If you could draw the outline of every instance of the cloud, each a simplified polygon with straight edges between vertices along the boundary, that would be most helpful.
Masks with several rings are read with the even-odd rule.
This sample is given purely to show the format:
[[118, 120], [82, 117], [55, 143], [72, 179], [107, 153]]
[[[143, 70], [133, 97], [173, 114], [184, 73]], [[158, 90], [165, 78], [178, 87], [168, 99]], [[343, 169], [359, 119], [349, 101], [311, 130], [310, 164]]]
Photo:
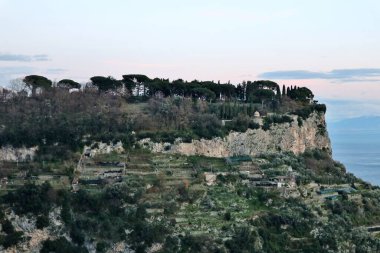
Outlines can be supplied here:
[[48, 61], [50, 60], [48, 56], [48, 55], [43, 54], [40, 54], [32, 56], [32, 60], [37, 61]]
[[304, 70], [279, 71], [267, 72], [260, 74], [258, 78], [269, 79], [287, 79], [291, 80], [304, 79], [315, 79], [338, 80], [341, 82], [346, 82], [379, 81], [373, 78], [380, 77], [380, 68], [359, 68], [357, 69], [338, 69], [327, 72], [315, 72]]
[[24, 62], [43, 61], [48, 61], [50, 60], [48, 56], [49, 55], [44, 54], [30, 55], [16, 54], [0, 53], [0, 61], [4, 61], [11, 62], [11, 61], [16, 62]]

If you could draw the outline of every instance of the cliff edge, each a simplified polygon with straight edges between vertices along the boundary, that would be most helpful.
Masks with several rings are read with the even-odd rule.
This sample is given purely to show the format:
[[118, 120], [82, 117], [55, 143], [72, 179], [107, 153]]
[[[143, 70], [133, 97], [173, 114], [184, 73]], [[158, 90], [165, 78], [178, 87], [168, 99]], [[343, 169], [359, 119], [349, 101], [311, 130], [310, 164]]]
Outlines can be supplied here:
[[308, 119], [304, 120], [295, 115], [289, 115], [294, 120], [290, 123], [272, 124], [268, 130], [258, 129], [249, 129], [245, 132], [239, 132], [231, 131], [228, 135], [223, 138], [218, 137], [210, 140], [202, 139], [198, 140], [194, 140], [190, 143], [184, 143], [179, 137], [173, 144], [169, 143], [158, 143], [152, 142], [150, 138], [146, 138], [139, 141], [139, 145], [156, 153], [176, 153], [186, 155], [200, 155], [212, 157], [224, 157], [242, 155], [255, 155], [266, 152], [283, 152], [290, 151], [296, 154], [300, 154], [309, 149], [320, 149], [327, 150], [331, 155], [331, 143], [326, 128], [325, 113], [315, 111], [309, 115]]

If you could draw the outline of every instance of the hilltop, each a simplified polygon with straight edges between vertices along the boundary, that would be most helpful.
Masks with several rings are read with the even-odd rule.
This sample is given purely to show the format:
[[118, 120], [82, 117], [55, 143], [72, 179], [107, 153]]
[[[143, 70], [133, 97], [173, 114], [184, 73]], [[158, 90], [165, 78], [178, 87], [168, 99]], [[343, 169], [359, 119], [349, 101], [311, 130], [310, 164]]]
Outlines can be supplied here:
[[325, 122], [326, 106], [314, 101], [314, 94], [306, 87], [281, 87], [273, 81], [250, 81], [235, 85], [228, 83], [158, 79], [140, 75], [124, 75], [122, 79], [94, 76], [84, 85], [68, 79], [54, 83], [43, 76], [27, 76], [1, 101], [0, 112], [0, 192], [1, 250], [5, 252], [376, 252], [380, 251], [380, 189], [346, 172], [344, 165], [332, 159], [330, 141]]

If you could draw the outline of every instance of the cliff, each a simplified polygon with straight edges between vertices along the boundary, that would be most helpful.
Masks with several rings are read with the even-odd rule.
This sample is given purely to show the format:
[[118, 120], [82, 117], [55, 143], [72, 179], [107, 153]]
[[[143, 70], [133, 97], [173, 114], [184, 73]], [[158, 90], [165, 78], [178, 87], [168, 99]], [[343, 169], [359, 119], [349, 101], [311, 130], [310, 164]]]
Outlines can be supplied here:
[[0, 161], [10, 161], [14, 162], [18, 161], [19, 162], [23, 162], [32, 160], [35, 156], [38, 149], [38, 146], [29, 148], [24, 147], [20, 148], [15, 148], [11, 146], [5, 146], [0, 148]]
[[153, 152], [170, 153], [177, 153], [187, 155], [200, 155], [212, 157], [223, 157], [241, 155], [254, 155], [265, 152], [291, 151], [296, 154], [302, 153], [308, 149], [327, 149], [331, 154], [331, 143], [326, 128], [325, 115], [322, 113], [314, 112], [305, 120], [298, 120], [298, 116], [292, 114], [293, 122], [289, 123], [275, 124], [271, 126], [269, 130], [257, 129], [249, 129], [245, 132], [237, 132], [231, 131], [225, 138], [216, 138], [209, 140], [202, 139], [200, 140], [194, 140], [190, 143], [184, 143], [181, 139], [177, 139], [174, 144], [166, 143], [154, 143], [148, 138], [140, 140], [139, 143], [142, 147], [147, 148]]

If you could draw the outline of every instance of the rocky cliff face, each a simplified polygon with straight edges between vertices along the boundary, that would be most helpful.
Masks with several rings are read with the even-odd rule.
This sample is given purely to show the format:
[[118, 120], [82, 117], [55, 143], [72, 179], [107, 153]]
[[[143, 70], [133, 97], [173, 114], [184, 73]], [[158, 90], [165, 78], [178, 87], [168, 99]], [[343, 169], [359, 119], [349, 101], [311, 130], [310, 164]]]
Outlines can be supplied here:
[[15, 148], [11, 146], [5, 146], [0, 148], [0, 161], [10, 161], [14, 162], [18, 161], [20, 162], [33, 160], [34, 157], [38, 148], [39, 147], [25, 148], [26, 147], [20, 148]]
[[190, 143], [184, 143], [178, 138], [174, 144], [166, 143], [152, 143], [149, 138], [140, 140], [139, 144], [144, 147], [149, 149], [153, 152], [172, 153], [177, 153], [187, 155], [201, 155], [213, 157], [224, 157], [238, 155], [255, 155], [264, 152], [268, 152], [291, 151], [297, 154], [303, 153], [307, 149], [327, 149], [331, 154], [331, 145], [326, 128], [325, 117], [323, 113], [313, 112], [306, 120], [302, 120], [302, 124], [298, 124], [298, 116], [292, 115], [293, 121], [292, 123], [275, 124], [271, 126], [269, 130], [265, 131], [262, 129], [248, 129], [245, 133], [235, 132], [231, 132], [224, 138], [215, 138], [211, 140], [194, 140]]

